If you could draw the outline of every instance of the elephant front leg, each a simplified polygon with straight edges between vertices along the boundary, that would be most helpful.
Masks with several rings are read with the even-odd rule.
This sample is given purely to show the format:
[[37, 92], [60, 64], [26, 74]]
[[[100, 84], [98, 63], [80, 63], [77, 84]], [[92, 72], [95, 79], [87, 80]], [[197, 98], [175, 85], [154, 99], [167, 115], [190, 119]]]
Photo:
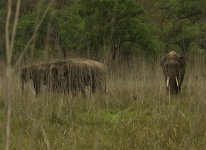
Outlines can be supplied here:
[[95, 93], [96, 91], [97, 86], [95, 82], [92, 82], [91, 85], [92, 93]]
[[40, 93], [40, 81], [37, 81], [33, 80], [34, 90], [35, 88], [36, 95], [39, 95]]

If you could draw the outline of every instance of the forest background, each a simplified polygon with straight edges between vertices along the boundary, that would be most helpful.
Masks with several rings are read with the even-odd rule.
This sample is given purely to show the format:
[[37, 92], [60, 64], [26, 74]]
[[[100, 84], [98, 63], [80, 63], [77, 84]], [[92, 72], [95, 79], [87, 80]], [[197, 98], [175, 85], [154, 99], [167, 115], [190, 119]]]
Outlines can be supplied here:
[[[161, 55], [169, 51], [174, 50], [183, 55], [190, 53], [204, 55], [206, 48], [206, 2], [202, 0], [138, 0], [69, 0], [54, 1], [45, 18], [37, 31], [34, 30], [41, 18], [49, 2], [45, 0], [38, 1], [34, 0], [27, 0], [21, 2], [19, 17], [14, 45], [12, 61], [15, 64], [32, 35], [35, 34], [30, 44], [25, 53], [24, 62], [29, 63], [35, 60], [46, 60], [54, 58], [65, 58], [78, 56], [100, 59], [106, 58], [108, 62], [116, 62], [121, 59], [130, 60], [131, 56], [138, 55], [148, 57]], [[6, 1], [0, 1], [0, 30], [1, 34], [0, 39], [0, 57], [5, 59], [5, 36], [4, 32], [5, 26], [7, 7]], [[16, 7], [15, 0], [13, 3], [13, 11]], [[11, 15], [14, 19], [15, 12]]]

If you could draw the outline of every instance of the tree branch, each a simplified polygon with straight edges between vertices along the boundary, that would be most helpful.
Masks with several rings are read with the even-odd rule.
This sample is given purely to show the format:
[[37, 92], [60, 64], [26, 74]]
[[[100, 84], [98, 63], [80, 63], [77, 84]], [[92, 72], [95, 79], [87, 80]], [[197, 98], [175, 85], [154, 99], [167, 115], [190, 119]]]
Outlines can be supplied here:
[[34, 32], [32, 36], [26, 45], [21, 54], [19, 58], [14, 66], [15, 67], [19, 64], [20, 64], [21, 61], [25, 53], [28, 49], [28, 48], [35, 37], [35, 35], [38, 31], [40, 27], [44, 20], [44, 19], [46, 16], [48, 12], [55, 0], [51, 0], [44, 12], [39, 22], [36, 27], [35, 26]]
[[[5, 35], [6, 49], [6, 53], [7, 57], [11, 54], [10, 53], [10, 42], [9, 31], [9, 27], [11, 15], [12, 7], [11, 8], [12, 2], [11, 0], [8, 0], [8, 9], [7, 7], [8, 11], [7, 9], [7, 15], [5, 29]], [[8, 58], [7, 58], [7, 62], [8, 62]]]
[[9, 57], [10, 57], [10, 61], [12, 58], [12, 53], [14, 45], [14, 40], [15, 38], [17, 25], [18, 21], [20, 8], [21, 0], [17, 0], [17, 2], [15, 16], [13, 28], [11, 41], [10, 46], [11, 46], [10, 49], [11, 53]]
[[173, 22], [173, 24], [174, 24], [179, 21], [183, 19], [189, 18], [195, 16], [196, 17], [200, 14], [198, 12], [194, 13], [195, 12], [191, 13], [185, 16], [180, 17]]
[[8, 6], [6, 22], [5, 29], [5, 34], [6, 52], [7, 63], [6, 68], [6, 99], [4, 100], [6, 108], [5, 111], [5, 127], [4, 144], [4, 148], [5, 150], [9, 150], [10, 142], [11, 123], [12, 105], [13, 95], [12, 76], [12, 66], [11, 64], [13, 48], [16, 31], [20, 7], [20, 0], [17, 0], [16, 11], [14, 20], [13, 29], [11, 37], [11, 41], [10, 43], [10, 38], [9, 33], [10, 35], [9, 29], [10, 21], [12, 10], [12, 0], [8, 0]]

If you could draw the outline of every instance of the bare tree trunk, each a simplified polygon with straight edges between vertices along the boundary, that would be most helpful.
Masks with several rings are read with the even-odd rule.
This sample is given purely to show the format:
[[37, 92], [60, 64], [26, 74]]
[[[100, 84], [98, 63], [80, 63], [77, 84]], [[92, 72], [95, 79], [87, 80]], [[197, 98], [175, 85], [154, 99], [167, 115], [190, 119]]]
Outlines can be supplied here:
[[11, 96], [9, 92], [11, 84], [10, 78], [11, 80], [10, 74], [12, 73], [11, 70], [9, 63], [10, 53], [10, 46], [9, 29], [10, 20], [12, 8], [12, 1], [10, 0], [8, 0], [8, 6], [6, 22], [5, 30], [5, 34], [6, 50], [7, 61], [6, 72], [6, 77], [7, 81], [6, 94], [5, 104], [6, 104], [5, 114], [5, 118], [6, 120], [4, 132], [5, 132], [4, 137], [4, 149], [7, 150], [9, 149], [10, 141], [10, 130], [11, 114], [11, 105], [12, 101], [10, 96]]
[[[5, 29], [5, 33], [6, 53], [7, 62], [6, 67], [6, 84], [5, 101], [5, 108], [6, 106], [5, 113], [5, 128], [3, 137], [4, 141], [4, 150], [9, 150], [10, 142], [11, 122], [12, 106], [13, 94], [12, 75], [13, 68], [12, 67], [12, 56], [15, 38], [16, 32], [17, 22], [18, 24], [19, 13], [21, 0], [17, 0], [15, 16], [12, 30], [11, 34], [11, 38], [10, 35], [9, 27], [10, 25], [10, 21], [12, 10], [12, 0], [8, 0], [8, 5], [6, 22]], [[34, 40], [37, 32], [44, 19], [45, 18], [47, 13], [51, 7], [54, 2], [54, 0], [51, 0], [43, 14], [39, 22], [36, 26], [34, 30], [34, 33], [31, 38], [28, 42], [24, 49], [15, 66], [21, 61], [24, 54], [33, 40]]]
[[38, 32], [38, 31], [40, 27], [48, 12], [53, 4], [55, 0], [51, 0], [45, 10], [39, 22], [36, 27], [35, 26], [34, 32], [32, 36], [26, 45], [17, 61], [15, 65], [16, 68], [18, 64], [19, 65], [22, 60], [23, 57], [26, 52], [34, 39], [35, 39], [35, 33]]
[[[17, 0], [15, 16], [13, 26], [11, 37], [9, 36], [10, 34], [9, 29], [10, 21], [12, 10], [12, 0], [8, 0], [8, 6], [6, 22], [5, 29], [5, 33], [6, 51], [7, 64], [6, 67], [6, 85], [7, 85], [6, 89], [6, 93], [5, 106], [6, 106], [5, 113], [5, 117], [6, 121], [5, 125], [4, 144], [4, 148], [5, 150], [9, 150], [10, 142], [10, 135], [11, 121], [12, 105], [13, 95], [12, 76], [12, 52], [14, 45], [15, 37], [16, 33], [16, 29], [18, 21], [19, 12], [20, 8], [20, 0]], [[9, 40], [11, 39], [11, 41]]]
[[9, 150], [10, 141], [10, 137], [11, 115], [12, 109], [11, 111], [12, 105], [12, 98], [13, 100], [12, 91], [12, 70], [11, 65], [8, 65], [7, 63], [6, 72], [6, 83], [7, 87], [6, 88], [6, 92], [5, 107], [6, 105], [5, 114], [5, 118], [6, 120], [5, 127], [4, 144], [4, 148], [5, 150]]

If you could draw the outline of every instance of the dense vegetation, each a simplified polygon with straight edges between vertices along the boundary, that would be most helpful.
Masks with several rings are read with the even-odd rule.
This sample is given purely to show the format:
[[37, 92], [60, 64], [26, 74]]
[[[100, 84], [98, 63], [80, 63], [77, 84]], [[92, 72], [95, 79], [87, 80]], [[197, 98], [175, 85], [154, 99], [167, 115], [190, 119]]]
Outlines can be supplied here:
[[[17, 149], [114, 149], [206, 149], [206, 113], [205, 109], [206, 87], [206, 59], [205, 55], [206, 49], [206, 0], [55, 0], [41, 24], [39, 24], [48, 5], [49, 1], [45, 0], [21, 0], [21, 6], [15, 41], [13, 50], [12, 65], [15, 65], [24, 50], [26, 52], [22, 60], [26, 64], [58, 58], [79, 57], [86, 57], [114, 64], [113, 68], [108, 67], [107, 92], [98, 91], [92, 95], [86, 87], [85, 98], [81, 94], [76, 96], [48, 92], [43, 85], [41, 95], [35, 97], [32, 81], [28, 81], [25, 92], [21, 93], [18, 71], [18, 67], [14, 67], [12, 85], [12, 89], [7, 88], [9, 82], [4, 71], [6, 54], [5, 47], [5, 27], [7, 11], [7, 0], [2, 0], [0, 4], [0, 70], [0, 133], [5, 134], [7, 103], [6, 93], [12, 95], [11, 116], [11, 136], [10, 149]], [[166, 94], [164, 81], [160, 65], [160, 56], [171, 49], [188, 56], [185, 77], [181, 94], [172, 96]], [[13, 1], [11, 21], [14, 17], [16, 1]], [[0, 136], [0, 150], [4, 147], [4, 136]]]
[[[56, 1], [52, 6], [32, 41], [25, 55], [25, 60], [31, 60], [31, 58], [49, 58], [53, 57], [66, 58], [74, 55], [78, 56], [95, 57], [102, 59], [102, 55], [112, 61], [116, 61], [119, 57], [127, 59], [134, 55], [141, 54], [145, 56], [150, 56], [174, 49], [184, 54], [187, 52], [204, 53], [206, 48], [205, 42], [206, 20], [206, 0], [161, 0], [100, 0], [62, 0], [61, 2]], [[30, 0], [22, 1], [16, 39], [14, 49], [14, 57], [13, 55], [14, 64], [22, 51], [34, 32], [34, 30], [40, 20], [48, 2], [43, 0], [36, 1]], [[6, 1], [0, 2], [0, 30], [1, 34], [0, 41], [0, 51], [1, 57], [5, 55], [4, 33], [6, 12]], [[15, 10], [15, 2], [12, 9]]]
[[[183, 88], [180, 94], [170, 97], [165, 94], [165, 87], [161, 69], [158, 62], [145, 62], [134, 60], [128, 69], [127, 65], [119, 67], [116, 73], [111, 74], [107, 86], [108, 93], [100, 92], [93, 94], [88, 93], [84, 99], [81, 95], [74, 97], [70, 95], [64, 95], [44, 91], [38, 98], [33, 95], [34, 89], [31, 82], [27, 84], [25, 93], [22, 95], [18, 80], [15, 80], [14, 100], [12, 108], [11, 141], [11, 149], [60, 149], [85, 150], [98, 149], [102, 150], [125, 149], [146, 149], [206, 149], [206, 121], [205, 100], [206, 80], [203, 74], [206, 70], [206, 66], [201, 63], [203, 60], [188, 63]], [[0, 97], [0, 132], [3, 133], [4, 125], [4, 108], [3, 97]], [[0, 150], [3, 146], [3, 139], [0, 135]], [[189, 72], [195, 72], [195, 75], [199, 76], [198, 80], [194, 79], [194, 74]]]

